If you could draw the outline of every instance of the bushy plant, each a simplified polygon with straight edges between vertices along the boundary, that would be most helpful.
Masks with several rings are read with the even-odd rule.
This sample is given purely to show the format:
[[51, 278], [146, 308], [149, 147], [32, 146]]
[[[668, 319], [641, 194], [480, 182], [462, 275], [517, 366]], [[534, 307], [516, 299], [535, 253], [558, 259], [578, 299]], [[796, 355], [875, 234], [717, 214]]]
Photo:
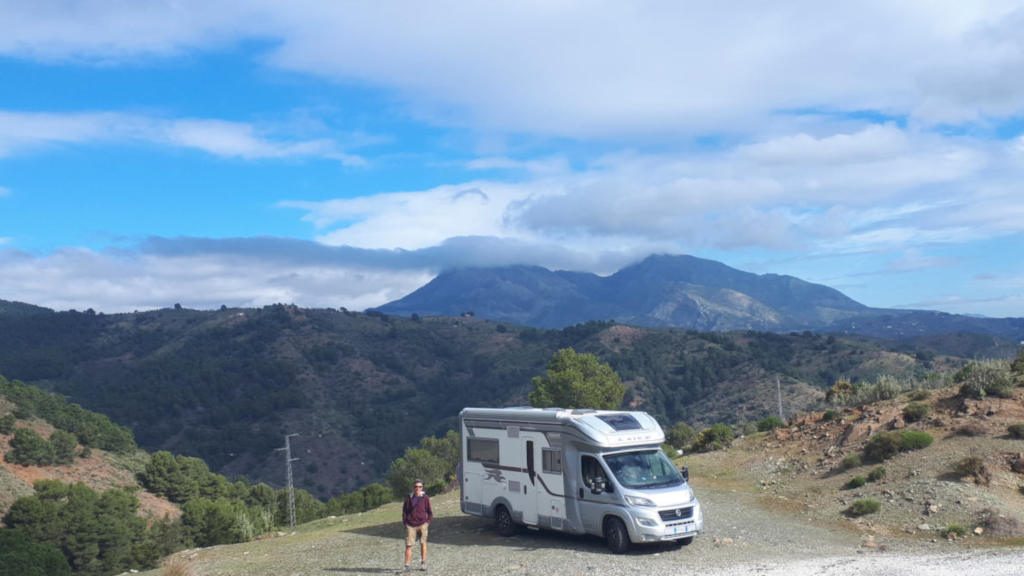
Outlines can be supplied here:
[[867, 479], [870, 482], [877, 482], [885, 478], [886, 474], [886, 469], [880, 466], [875, 468], [868, 474]]
[[970, 456], [959, 461], [955, 466], [955, 472], [962, 476], [972, 477], [980, 484], [987, 485], [991, 479], [991, 473], [989, 469], [982, 458], [974, 456]]
[[1003, 361], [989, 360], [990, 361], [970, 362], [954, 375], [954, 382], [960, 385], [959, 395], [964, 398], [981, 399], [990, 396], [1005, 398], [1012, 397], [1014, 384], [1009, 364]]
[[931, 391], [926, 389], [918, 389], [911, 392], [909, 397], [911, 401], [921, 402], [930, 399], [931, 395]]
[[11, 434], [15, 427], [16, 420], [13, 414], [7, 414], [0, 418], [0, 434]]
[[905, 430], [899, 433], [901, 451], [910, 451], [922, 449], [931, 445], [934, 439], [931, 435], [923, 431], [911, 430]]
[[71, 572], [69, 565], [59, 549], [55, 545], [35, 541], [21, 530], [5, 529], [0, 529], [0, 564], [0, 576], [70, 576]]
[[926, 404], [917, 402], [913, 402], [906, 405], [903, 410], [903, 418], [907, 423], [917, 422], [924, 419], [929, 413], [931, 408]]
[[684, 449], [688, 447], [693, 441], [697, 434], [695, 430], [684, 422], [679, 422], [670, 428], [666, 436], [666, 442], [671, 446], [675, 448]]
[[1007, 430], [1008, 434], [1011, 438], [1020, 439], [1024, 439], [1024, 423], [1019, 423], [1008, 426]]
[[822, 414], [821, 421], [826, 422], [836, 421], [840, 419], [841, 415], [837, 410], [832, 409], [828, 409]]
[[874, 382], [863, 384], [857, 387], [857, 403], [862, 404], [871, 403], [893, 399], [900, 395], [905, 387], [895, 378], [889, 375], [881, 375]]
[[974, 437], [982, 436], [986, 435], [986, 429], [979, 423], [970, 422], [960, 426], [955, 429], [955, 434], [959, 436]]
[[867, 479], [863, 476], [854, 476], [845, 484], [844, 489], [854, 489], [862, 487], [867, 483]]
[[777, 416], [770, 416], [757, 421], [757, 430], [761, 432], [769, 431], [781, 427], [785, 426], [785, 422]]
[[694, 443], [693, 450], [700, 452], [706, 452], [718, 450], [726, 448], [730, 446], [734, 438], [734, 434], [731, 428], [727, 425], [723, 423], [717, 423], [701, 431]]
[[40, 466], [52, 464], [54, 459], [53, 448], [49, 441], [41, 436], [34, 430], [27, 428], [19, 428], [14, 431], [10, 444], [11, 449], [5, 456], [6, 461], [21, 465], [35, 465]]
[[880, 510], [881, 504], [879, 501], [870, 498], [855, 500], [845, 511], [845, 515], [852, 517], [859, 517], [870, 514], [876, 513]]
[[882, 432], [870, 438], [863, 449], [864, 460], [871, 462], [881, 462], [893, 457], [901, 451], [901, 445], [900, 434], [893, 432]]
[[968, 532], [967, 528], [962, 525], [958, 524], [949, 524], [942, 532], [943, 536], [950, 538], [961, 538], [965, 536]]
[[861, 456], [855, 453], [847, 455], [841, 462], [840, 467], [841, 470], [847, 470], [861, 466], [863, 462]]

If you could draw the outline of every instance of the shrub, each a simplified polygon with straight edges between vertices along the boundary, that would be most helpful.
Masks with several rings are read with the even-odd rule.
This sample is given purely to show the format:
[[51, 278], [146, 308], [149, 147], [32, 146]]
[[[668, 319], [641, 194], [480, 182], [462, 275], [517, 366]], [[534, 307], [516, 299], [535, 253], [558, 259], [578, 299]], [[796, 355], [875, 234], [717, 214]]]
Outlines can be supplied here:
[[722, 423], [716, 423], [710, 427], [702, 430], [694, 443], [693, 450], [700, 452], [706, 452], [718, 450], [726, 448], [731, 445], [734, 438], [733, 430], [727, 425]]
[[910, 397], [909, 395], [911, 401], [921, 402], [930, 399], [931, 395], [931, 391], [926, 389], [919, 389], [911, 392]]
[[756, 422], [758, 431], [764, 432], [785, 426], [785, 422], [777, 416], [770, 416]]
[[961, 538], [965, 536], [968, 532], [967, 528], [959, 524], [949, 524], [942, 532], [943, 535], [948, 538]]
[[893, 432], [882, 432], [870, 438], [864, 448], [864, 460], [871, 462], [882, 462], [898, 454], [901, 450], [901, 445], [900, 434]]
[[843, 459], [840, 465], [840, 470], [847, 470], [858, 467], [862, 465], [862, 457], [858, 454], [850, 454]]
[[1018, 439], [1024, 439], [1024, 423], [1019, 423], [1008, 426], [1007, 430], [1010, 437]]
[[867, 479], [870, 482], [877, 482], [885, 478], [886, 474], [886, 468], [879, 466], [874, 469], [868, 474]]
[[53, 448], [50, 442], [31, 429], [27, 428], [17, 428], [10, 442], [11, 449], [4, 458], [9, 462], [21, 465], [47, 465], [52, 464], [54, 459]]
[[906, 405], [903, 410], [903, 417], [906, 422], [917, 422], [924, 419], [930, 413], [930, 407], [929, 405], [917, 402], [913, 402]]
[[987, 485], [991, 479], [991, 473], [983, 459], [979, 457], [972, 456], [963, 459], [958, 462], [955, 467], [955, 472], [962, 476], [968, 476], [972, 477], [980, 484]]
[[0, 576], [70, 576], [71, 572], [68, 563], [58, 547], [47, 543], [36, 542], [21, 530], [0, 529], [0, 558], [4, 558], [0, 565]]
[[914, 430], [905, 430], [900, 433], [900, 449], [903, 451], [910, 451], [922, 449], [930, 446], [933, 442], [933, 437], [926, 432]]
[[959, 427], [955, 430], [955, 434], [959, 436], [974, 437], [982, 436], [986, 435], [986, 429], [979, 423], [970, 422]]
[[11, 434], [15, 428], [15, 424], [16, 420], [13, 414], [8, 414], [0, 418], [0, 434]]
[[987, 396], [994, 396], [1004, 398], [1012, 397], [1014, 383], [1008, 363], [1000, 361], [970, 362], [954, 375], [954, 382], [960, 385], [959, 395], [964, 398], [981, 399]]
[[854, 476], [845, 484], [844, 489], [854, 489], [862, 487], [867, 483], [867, 479], [863, 476]]
[[992, 508], [985, 508], [979, 514], [978, 523], [985, 528], [987, 534], [991, 536], [1002, 538], [1015, 538], [1024, 536], [1024, 523], [1013, 516]]
[[845, 514], [850, 517], [860, 517], [868, 514], [872, 514], [879, 511], [881, 506], [880, 502], [874, 499], [866, 498], [868, 499], [860, 499], [855, 501], [845, 510]]
[[683, 422], [679, 422], [670, 428], [666, 436], [666, 443], [675, 448], [684, 449], [690, 445], [697, 435], [695, 430], [690, 426]]
[[822, 414], [821, 421], [825, 422], [829, 422], [839, 420], [841, 416], [839, 412], [833, 409], [828, 409]]

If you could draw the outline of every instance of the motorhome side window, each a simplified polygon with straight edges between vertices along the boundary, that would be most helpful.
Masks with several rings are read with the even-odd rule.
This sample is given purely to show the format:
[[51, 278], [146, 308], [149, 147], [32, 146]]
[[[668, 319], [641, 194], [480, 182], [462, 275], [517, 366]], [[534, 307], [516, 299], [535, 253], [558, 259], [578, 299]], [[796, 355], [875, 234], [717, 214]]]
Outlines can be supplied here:
[[499, 443], [497, 439], [475, 438], [468, 438], [468, 450], [467, 455], [469, 461], [498, 464], [499, 462]]
[[613, 492], [612, 486], [603, 468], [596, 458], [585, 455], [581, 457], [581, 473], [583, 477], [583, 482], [588, 488], [593, 489], [599, 484], [604, 492]]
[[544, 448], [542, 452], [543, 456], [543, 472], [549, 473], [562, 474], [562, 455], [561, 450], [551, 449]]

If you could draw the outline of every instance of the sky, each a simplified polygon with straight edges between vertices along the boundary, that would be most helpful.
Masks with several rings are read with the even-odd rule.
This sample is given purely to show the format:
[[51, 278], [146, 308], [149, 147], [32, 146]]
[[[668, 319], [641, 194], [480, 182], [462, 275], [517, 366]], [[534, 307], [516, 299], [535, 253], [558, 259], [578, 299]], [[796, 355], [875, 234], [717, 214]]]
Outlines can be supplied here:
[[692, 254], [752, 272], [787, 274], [836, 288], [866, 305], [994, 316], [1024, 315], [1024, 0], [863, 2], [647, 1], [398, 2], [181, 0], [0, 1], [0, 298], [55, 308], [120, 312], [168, 307], [260, 306], [279, 302], [360, 310], [400, 298], [448, 268], [521, 264], [608, 274], [652, 254]]

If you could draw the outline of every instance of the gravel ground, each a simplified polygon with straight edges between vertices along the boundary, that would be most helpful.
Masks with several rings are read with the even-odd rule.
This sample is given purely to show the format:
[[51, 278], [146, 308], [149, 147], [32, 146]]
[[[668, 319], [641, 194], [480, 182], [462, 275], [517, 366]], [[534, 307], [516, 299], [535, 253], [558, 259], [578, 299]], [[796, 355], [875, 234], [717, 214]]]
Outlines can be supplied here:
[[[600, 539], [549, 532], [523, 531], [510, 539], [497, 536], [489, 521], [459, 514], [454, 497], [435, 501], [437, 516], [431, 530], [429, 573], [449, 576], [512, 575], [523, 576], [718, 575], [796, 576], [949, 575], [1020, 576], [1024, 562], [1022, 550], [971, 550], [958, 543], [879, 538], [865, 547], [865, 537], [840, 520], [833, 526], [811, 526], [804, 521], [801, 510], [768, 510], [757, 504], [756, 496], [742, 493], [704, 490], [699, 493], [705, 506], [706, 530], [691, 546], [660, 545], [635, 547], [629, 554], [619, 556], [609, 553]], [[366, 526], [349, 528], [345, 525], [358, 519], [334, 519], [307, 532], [238, 546], [219, 547], [187, 553], [194, 576], [304, 576], [334, 574], [391, 574], [399, 571], [404, 544], [401, 524], [391, 520], [399, 511], [387, 509], [378, 517], [364, 518]]]

